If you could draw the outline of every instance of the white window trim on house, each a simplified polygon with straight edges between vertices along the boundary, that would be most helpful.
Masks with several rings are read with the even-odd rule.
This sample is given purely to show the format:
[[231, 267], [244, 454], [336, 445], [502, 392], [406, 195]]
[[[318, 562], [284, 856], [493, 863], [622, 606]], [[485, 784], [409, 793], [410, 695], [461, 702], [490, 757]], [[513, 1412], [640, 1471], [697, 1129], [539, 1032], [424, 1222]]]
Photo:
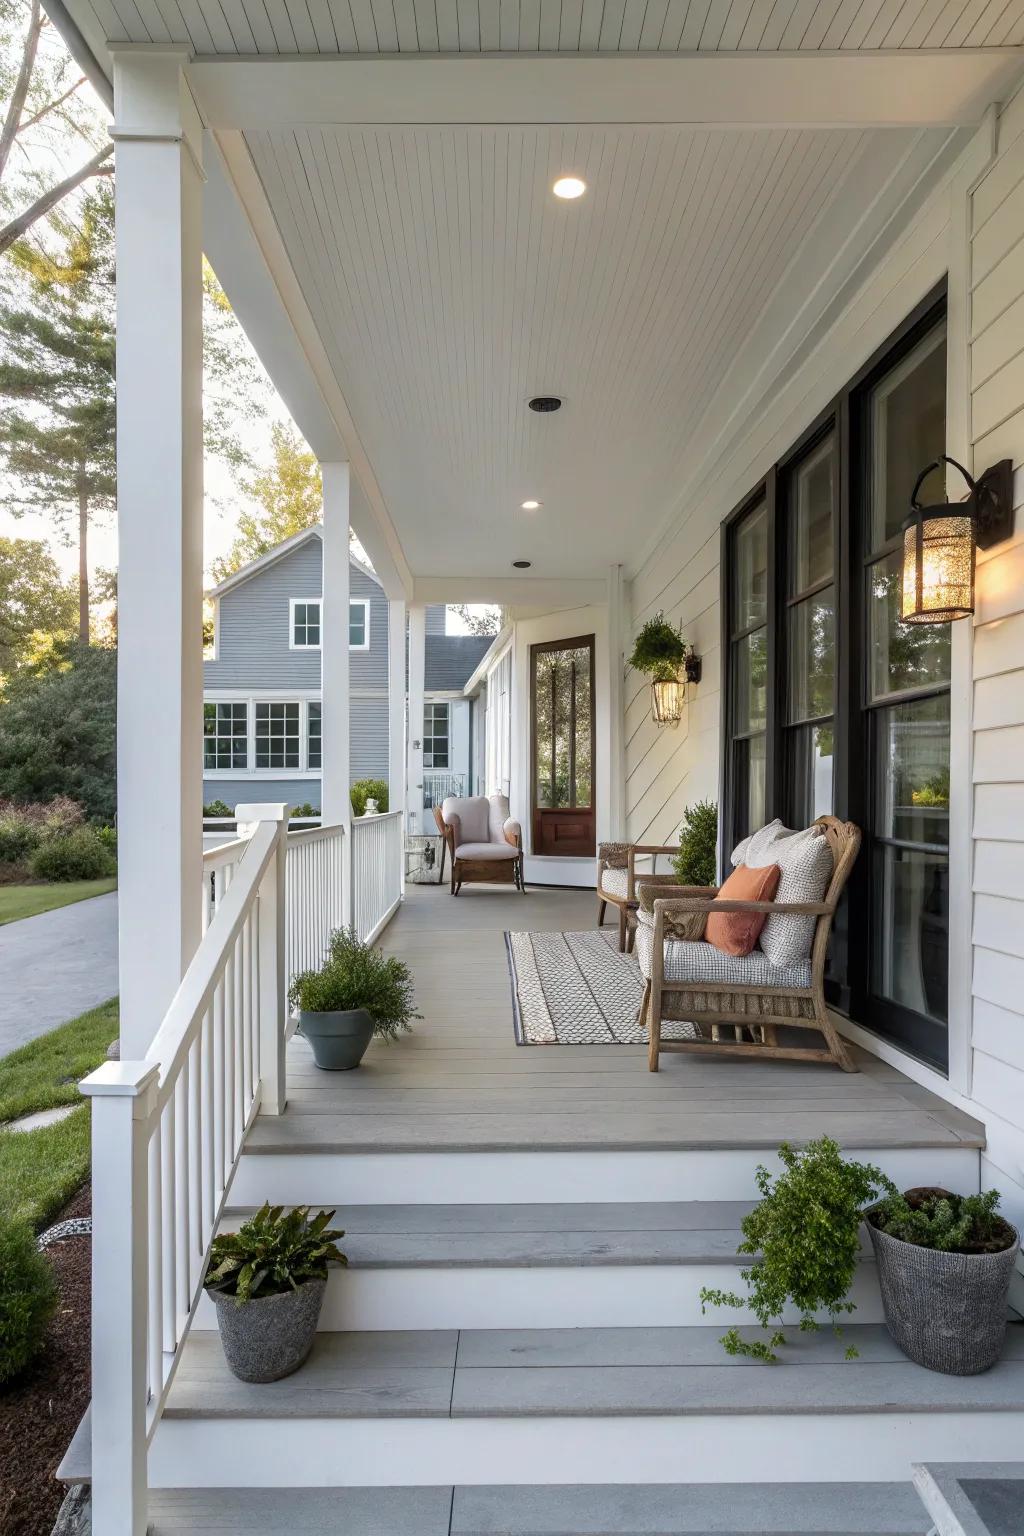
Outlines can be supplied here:
[[318, 634], [322, 634], [322, 596], [310, 596], [308, 597], [294, 597], [289, 600], [289, 649], [298, 651], [313, 650], [319, 651], [321, 647], [320, 640], [314, 643], [296, 640], [296, 608], [301, 605], [307, 608], [315, 604], [317, 611], [317, 624]]
[[[349, 648], [350, 652], [359, 652], [364, 653], [369, 651], [371, 642], [370, 623], [370, 612], [371, 600], [367, 598], [350, 598], [350, 639]], [[357, 645], [351, 643], [351, 610], [357, 606], [361, 606], [363, 610], [363, 629], [364, 639], [363, 643]]]
[[[204, 691], [204, 704], [233, 703], [245, 704], [247, 711], [247, 747], [245, 768], [206, 768], [204, 751], [203, 779], [212, 780], [320, 780], [323, 767], [310, 768], [308, 764], [309, 746], [309, 704], [321, 704], [321, 690], [280, 689], [276, 690], [217, 689]], [[256, 751], [255, 720], [257, 703], [299, 704], [300, 768], [259, 768], [255, 767]]]

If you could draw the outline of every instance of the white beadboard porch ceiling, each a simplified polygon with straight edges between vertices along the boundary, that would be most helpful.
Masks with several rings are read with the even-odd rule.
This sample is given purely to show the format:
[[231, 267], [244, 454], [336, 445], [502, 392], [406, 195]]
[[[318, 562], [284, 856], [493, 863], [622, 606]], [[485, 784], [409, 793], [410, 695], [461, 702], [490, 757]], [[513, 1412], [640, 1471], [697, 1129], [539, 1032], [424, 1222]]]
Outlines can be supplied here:
[[[852, 227], [848, 178], [866, 161], [874, 184], [881, 185], [921, 136], [909, 130], [705, 131], [675, 127], [424, 127], [250, 131], [244, 136], [307, 304], [374, 470], [410, 567], [420, 574], [478, 576], [530, 558], [536, 576], [595, 575], [615, 561], [629, 566], [669, 512], [687, 456], [699, 443], [700, 417], [798, 254], [803, 295], [811, 290]], [[578, 203], [560, 203], [549, 191], [555, 175], [570, 169], [586, 178], [590, 191]], [[525, 404], [537, 392], [565, 396], [560, 413], [537, 416]], [[529, 497], [544, 503], [539, 513], [519, 510]], [[946, 132], [927, 129], [925, 137], [941, 146]]]
[[989, 47], [1024, 43], [1024, 0], [73, 0], [72, 11], [89, 41], [185, 43], [198, 55], [285, 55], [459, 52], [576, 52], [854, 50]]

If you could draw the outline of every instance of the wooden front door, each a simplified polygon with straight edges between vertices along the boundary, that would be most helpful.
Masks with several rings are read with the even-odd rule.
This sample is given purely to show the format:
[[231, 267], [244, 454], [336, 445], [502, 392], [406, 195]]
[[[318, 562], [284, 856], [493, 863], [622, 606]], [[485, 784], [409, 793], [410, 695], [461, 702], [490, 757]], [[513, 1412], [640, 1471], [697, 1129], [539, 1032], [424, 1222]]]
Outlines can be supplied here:
[[595, 850], [594, 635], [531, 646], [532, 852], [539, 855], [594, 856]]

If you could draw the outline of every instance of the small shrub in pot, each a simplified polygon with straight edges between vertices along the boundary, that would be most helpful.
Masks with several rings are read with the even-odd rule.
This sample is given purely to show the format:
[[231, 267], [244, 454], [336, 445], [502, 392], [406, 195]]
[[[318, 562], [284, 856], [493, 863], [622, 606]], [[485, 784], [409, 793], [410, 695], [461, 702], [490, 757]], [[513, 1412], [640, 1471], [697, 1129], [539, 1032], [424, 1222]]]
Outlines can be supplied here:
[[297, 1207], [288, 1212], [267, 1203], [236, 1232], [218, 1235], [213, 1241], [205, 1286], [216, 1306], [220, 1336], [229, 1368], [242, 1381], [262, 1383], [281, 1379], [297, 1370], [312, 1349], [326, 1286], [329, 1263], [345, 1265], [347, 1261], [335, 1243], [345, 1234], [328, 1226], [335, 1212], [323, 1211], [311, 1219], [308, 1207]]
[[299, 1030], [310, 1043], [317, 1066], [329, 1070], [348, 1070], [358, 1066], [373, 1036], [393, 1040], [416, 1019], [411, 972], [404, 962], [362, 942], [353, 928], [337, 930], [332, 936], [326, 961], [320, 969], [303, 972], [294, 978], [288, 996], [299, 1012]]
[[1005, 1338], [1008, 1292], [1019, 1243], [1018, 1232], [997, 1213], [998, 1191], [960, 1197], [944, 1189], [923, 1187], [901, 1193], [895, 1190], [864, 1214], [875, 1253], [887, 1326], [896, 1343], [910, 1359], [927, 1368], [948, 1374], [973, 1375], [989, 1369], [1000, 1356]]

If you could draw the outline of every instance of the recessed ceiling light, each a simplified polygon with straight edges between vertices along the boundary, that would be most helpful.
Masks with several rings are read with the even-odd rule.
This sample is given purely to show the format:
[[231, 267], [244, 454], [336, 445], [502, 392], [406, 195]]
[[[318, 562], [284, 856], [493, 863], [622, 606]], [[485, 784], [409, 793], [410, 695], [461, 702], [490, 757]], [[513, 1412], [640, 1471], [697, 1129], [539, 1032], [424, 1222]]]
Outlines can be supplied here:
[[523, 502], [521, 506], [523, 510], [532, 511], [541, 508], [542, 504], [540, 501], [534, 499], [530, 499]]
[[514, 560], [512, 563], [513, 567], [517, 569], [527, 569], [531, 567], [532, 562], [528, 560]]
[[561, 397], [550, 395], [540, 395], [529, 399], [528, 406], [532, 411], [543, 414], [557, 412], [563, 403]]
[[566, 200], [573, 200], [582, 196], [586, 190], [586, 182], [578, 177], [569, 175], [560, 177], [554, 182], [552, 190], [557, 197]]

